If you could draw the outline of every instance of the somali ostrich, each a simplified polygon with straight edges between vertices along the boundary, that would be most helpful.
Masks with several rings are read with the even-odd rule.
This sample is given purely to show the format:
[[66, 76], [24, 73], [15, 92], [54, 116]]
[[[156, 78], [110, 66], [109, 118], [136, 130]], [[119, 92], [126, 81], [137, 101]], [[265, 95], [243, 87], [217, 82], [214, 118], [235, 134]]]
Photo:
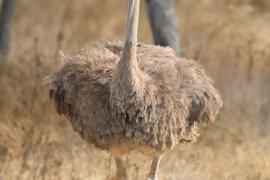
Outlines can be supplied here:
[[180, 39], [177, 20], [177, 16], [173, 4], [172, 0], [146, 0], [147, 7], [150, 23], [153, 33], [154, 40], [156, 45], [167, 46], [168, 46], [174, 50], [177, 55], [180, 55]]
[[76, 53], [69, 55], [63, 55], [59, 58], [64, 62], [57, 70], [45, 79], [45, 83], [49, 86], [50, 97], [55, 103], [58, 114], [67, 116], [74, 129], [86, 140], [100, 149], [110, 151], [116, 158], [117, 165], [122, 155], [135, 149], [154, 158], [153, 159], [148, 178], [152, 180], [156, 180], [158, 168], [163, 153], [172, 149], [179, 143], [184, 141], [191, 142], [196, 141], [198, 135], [196, 126], [198, 122], [213, 122], [217, 115], [222, 104], [220, 97], [209, 78], [195, 61], [178, 58], [172, 49], [158, 46], [137, 43], [137, 38], [140, 0], [129, 0], [128, 6], [127, 29], [125, 42], [107, 43], [109, 42], [100, 43], [89, 48], [85, 48]]
[[16, 0], [3, 0], [0, 14], [1, 15], [0, 18], [0, 56], [4, 57], [8, 54], [10, 47], [10, 42], [11, 26], [13, 18], [14, 11], [16, 2]]

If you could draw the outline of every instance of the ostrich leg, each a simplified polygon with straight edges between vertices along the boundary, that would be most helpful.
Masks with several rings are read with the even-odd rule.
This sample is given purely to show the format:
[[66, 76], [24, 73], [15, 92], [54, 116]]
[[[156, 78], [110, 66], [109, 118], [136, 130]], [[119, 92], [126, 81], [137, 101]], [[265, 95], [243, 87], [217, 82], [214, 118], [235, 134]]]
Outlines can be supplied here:
[[128, 176], [127, 169], [124, 162], [122, 157], [119, 157], [115, 156], [116, 170], [116, 180], [130, 180], [130, 178]]
[[156, 154], [154, 158], [153, 158], [150, 171], [148, 175], [148, 180], [158, 180], [158, 170], [159, 166], [162, 156], [162, 154], [158, 154], [157, 156]]

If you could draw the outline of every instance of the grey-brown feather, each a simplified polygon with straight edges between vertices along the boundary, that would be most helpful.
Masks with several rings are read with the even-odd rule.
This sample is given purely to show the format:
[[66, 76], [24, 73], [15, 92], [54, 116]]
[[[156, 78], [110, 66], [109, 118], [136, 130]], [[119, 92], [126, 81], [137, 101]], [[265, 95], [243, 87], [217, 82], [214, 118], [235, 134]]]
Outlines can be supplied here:
[[[157, 46], [142, 44], [138, 44], [137, 55], [140, 70], [144, 73], [143, 77], [145, 82], [144, 87], [140, 87], [140, 91], [135, 90], [127, 91], [121, 91], [126, 86], [120, 82], [114, 80], [117, 65], [122, 56], [123, 50], [123, 43], [118, 42], [116, 43], [101, 43], [89, 48], [84, 49], [75, 54], [63, 57], [64, 63], [59, 69], [46, 78], [45, 83], [49, 85], [50, 91], [50, 98], [55, 102], [58, 114], [64, 114], [70, 121], [74, 129], [81, 134], [84, 139], [102, 149], [109, 149], [122, 143], [129, 143], [138, 146], [142, 145], [158, 151], [164, 151], [173, 147], [182, 141], [196, 141], [198, 134], [196, 126], [197, 122], [213, 122], [216, 118], [222, 103], [219, 95], [213, 86], [212, 82], [199, 65], [194, 61], [178, 58], [170, 48], [165, 48]], [[113, 83], [119, 83], [117, 86]]]

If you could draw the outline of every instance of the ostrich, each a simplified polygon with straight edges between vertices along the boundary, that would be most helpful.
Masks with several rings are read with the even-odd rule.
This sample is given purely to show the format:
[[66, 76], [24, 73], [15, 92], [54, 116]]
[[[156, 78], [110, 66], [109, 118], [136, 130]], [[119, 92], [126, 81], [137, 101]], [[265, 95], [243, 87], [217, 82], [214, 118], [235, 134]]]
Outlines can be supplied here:
[[8, 54], [10, 47], [10, 42], [11, 26], [13, 18], [14, 11], [16, 2], [16, 0], [3, 0], [2, 2], [2, 6], [0, 14], [1, 14], [0, 19], [0, 56], [4, 57]]
[[[198, 136], [197, 127], [198, 122], [214, 122], [222, 104], [219, 94], [213, 86], [210, 79], [196, 62], [189, 60], [178, 58], [172, 49], [158, 46], [142, 44], [137, 42], [140, 0], [128, 0], [127, 31], [125, 41], [112, 43], [104, 42], [83, 49], [76, 53], [68, 55], [61, 55], [60, 59], [64, 62], [58, 69], [47, 77], [44, 82], [49, 88], [50, 99], [54, 101], [58, 113], [67, 117], [75, 130], [87, 141], [100, 149], [110, 151], [116, 159], [116, 164], [121, 164], [121, 157], [131, 151], [136, 150], [152, 157], [152, 163], [148, 179], [157, 180], [158, 167], [163, 153], [169, 151], [181, 142], [195, 142]], [[123, 178], [128, 179], [123, 172]]]
[[172, 0], [146, 0], [147, 8], [150, 21], [151, 28], [152, 28], [154, 39], [156, 45], [168, 46], [172, 48], [178, 56], [179, 54], [180, 56], [180, 40], [176, 13], [173, 4]]

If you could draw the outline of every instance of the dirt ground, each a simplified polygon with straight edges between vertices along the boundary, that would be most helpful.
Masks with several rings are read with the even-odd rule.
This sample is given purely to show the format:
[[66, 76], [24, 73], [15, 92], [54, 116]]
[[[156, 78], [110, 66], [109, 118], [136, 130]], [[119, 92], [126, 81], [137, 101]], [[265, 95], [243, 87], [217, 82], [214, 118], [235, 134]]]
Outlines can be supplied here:
[[[66, 119], [57, 115], [52, 104], [48, 101], [46, 89], [41, 86], [42, 79], [52, 71], [58, 64], [56, 57], [59, 49], [65, 52], [71, 52], [87, 44], [102, 40], [114, 41], [124, 38], [126, 6], [126, 1], [116, 0], [59, 0], [55, 1], [41, 0], [19, 0], [17, 6], [12, 35], [12, 47], [10, 55], [5, 64], [0, 64], [0, 180], [80, 180], [84, 179], [97, 180], [113, 180], [115, 171], [114, 161], [108, 153], [97, 150], [83, 141], [73, 130]], [[160, 180], [270, 180], [270, 24], [270, 4], [268, 0], [175, 0], [177, 11], [179, 18], [182, 52], [182, 56], [199, 62], [213, 78], [216, 86], [221, 93], [225, 104], [215, 124], [201, 127], [199, 143], [193, 144], [182, 144], [166, 155], [161, 163]], [[140, 180], [144, 178], [150, 165], [150, 159], [135, 152], [127, 157], [126, 164], [129, 170], [129, 175], [135, 180]], [[144, 3], [143, 4], [139, 36], [140, 41], [152, 44], [151, 33]]]

